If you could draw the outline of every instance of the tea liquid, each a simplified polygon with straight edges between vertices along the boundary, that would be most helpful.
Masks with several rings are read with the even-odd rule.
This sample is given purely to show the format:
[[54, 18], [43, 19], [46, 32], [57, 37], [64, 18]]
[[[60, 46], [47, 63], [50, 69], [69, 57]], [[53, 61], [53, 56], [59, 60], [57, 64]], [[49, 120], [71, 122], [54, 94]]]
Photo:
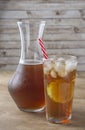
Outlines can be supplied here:
[[[70, 72], [68, 76], [64, 78], [58, 77], [57, 78], [57, 79], [52, 82], [49, 83], [45, 89], [46, 93], [46, 98], [47, 106], [46, 110], [48, 114], [48, 117], [53, 118], [57, 118], [61, 120], [61, 118], [64, 123], [64, 120], [68, 118], [69, 119], [71, 115], [72, 111], [72, 105], [74, 92], [75, 76], [76, 72], [74, 71], [72, 72]], [[46, 80], [45, 83], [46, 84], [48, 84]]]
[[43, 74], [43, 65], [40, 63], [36, 61], [35, 63], [34, 60], [31, 64], [27, 63], [29, 64], [19, 64], [15, 74], [14, 75], [12, 79], [9, 83], [9, 91], [14, 100], [19, 108], [26, 111], [37, 111], [41, 110], [44, 106], [45, 105], [44, 92]]

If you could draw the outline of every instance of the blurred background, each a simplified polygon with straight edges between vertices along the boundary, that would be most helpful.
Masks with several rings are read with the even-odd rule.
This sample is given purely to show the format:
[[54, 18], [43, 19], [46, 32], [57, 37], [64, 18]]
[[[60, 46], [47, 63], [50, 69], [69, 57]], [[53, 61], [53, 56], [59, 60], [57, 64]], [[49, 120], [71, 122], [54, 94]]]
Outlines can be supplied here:
[[59, 54], [63, 53], [64, 54], [71, 54], [77, 56], [78, 60], [78, 66], [77, 70], [82, 72], [85, 71], [85, 0], [18, 0], [0, 0], [0, 70], [8, 71], [9, 70], [15, 70], [19, 62], [20, 56], [20, 45], [21, 41], [20, 40], [20, 36], [17, 24], [17, 21], [22, 20], [27, 20], [31, 21], [35, 23], [36, 21], [43, 20], [47, 21], [48, 26], [47, 27], [44, 33], [44, 41], [47, 51], [48, 54], [55, 54], [53, 53]]

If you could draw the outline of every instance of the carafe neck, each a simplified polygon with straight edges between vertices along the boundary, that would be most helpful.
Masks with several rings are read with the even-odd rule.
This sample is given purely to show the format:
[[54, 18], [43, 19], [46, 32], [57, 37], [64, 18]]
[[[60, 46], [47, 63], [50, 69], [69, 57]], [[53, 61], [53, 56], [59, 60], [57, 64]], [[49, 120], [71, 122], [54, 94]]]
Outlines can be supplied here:
[[38, 60], [43, 61], [43, 57], [41, 49], [39, 44], [38, 43], [38, 38], [41, 37], [42, 39], [45, 24], [44, 20], [43, 22], [42, 20], [40, 24], [36, 23], [37, 24], [30, 23], [26, 21], [27, 22], [17, 22], [19, 29], [21, 41], [21, 50], [20, 63], [24, 64], [25, 63], [26, 63], [31, 60]]

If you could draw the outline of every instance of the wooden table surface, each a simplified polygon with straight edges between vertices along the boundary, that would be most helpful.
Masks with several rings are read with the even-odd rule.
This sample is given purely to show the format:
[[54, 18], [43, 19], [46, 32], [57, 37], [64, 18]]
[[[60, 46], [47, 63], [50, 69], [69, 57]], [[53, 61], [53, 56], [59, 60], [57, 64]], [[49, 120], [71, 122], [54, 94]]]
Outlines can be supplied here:
[[0, 130], [85, 130], [85, 73], [77, 73], [77, 77], [75, 89], [75, 92], [73, 106], [73, 110], [71, 123], [67, 125], [58, 124], [54, 124], [50, 123], [46, 120], [45, 113], [46, 112], [38, 113], [27, 113], [19, 110], [12, 99], [8, 92], [8, 88], [7, 87], [8, 81], [12, 75], [14, 73], [12, 72], [1, 72], [0, 70]]

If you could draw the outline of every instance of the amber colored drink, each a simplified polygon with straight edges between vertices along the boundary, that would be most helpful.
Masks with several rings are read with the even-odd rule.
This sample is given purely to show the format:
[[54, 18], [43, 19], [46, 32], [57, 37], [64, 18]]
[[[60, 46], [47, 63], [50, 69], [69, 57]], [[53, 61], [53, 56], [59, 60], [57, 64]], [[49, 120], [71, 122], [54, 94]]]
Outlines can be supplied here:
[[41, 63], [35, 62], [33, 61], [32, 63], [20, 64], [19, 64], [15, 74], [14, 75], [10, 81], [9, 84], [8, 88], [11, 95], [17, 105], [20, 109], [25, 111], [34, 112], [39, 111], [43, 109], [45, 104], [44, 94], [44, 90], [43, 75], [43, 65]]
[[76, 64], [78, 64], [73, 62], [72, 65], [71, 62], [73, 61], [71, 61], [67, 59], [67, 61], [64, 60], [66, 59], [60, 58], [57, 60], [52, 60], [52, 58], [50, 62], [50, 60], [45, 61], [44, 66], [44, 82], [45, 92], [46, 108], [46, 116], [49, 121], [55, 123], [68, 123], [70, 121], [72, 112], [72, 107], [74, 92], [75, 81], [76, 75]]

